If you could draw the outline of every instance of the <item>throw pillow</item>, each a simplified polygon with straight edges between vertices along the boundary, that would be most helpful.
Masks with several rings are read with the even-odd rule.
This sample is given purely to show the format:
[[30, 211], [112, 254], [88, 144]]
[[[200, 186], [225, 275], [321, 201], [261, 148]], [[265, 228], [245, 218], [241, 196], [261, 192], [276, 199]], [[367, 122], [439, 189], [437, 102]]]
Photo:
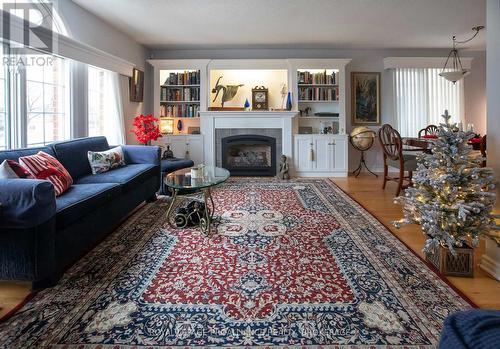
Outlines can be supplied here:
[[125, 164], [123, 151], [121, 146], [116, 147], [106, 151], [98, 152], [88, 151], [88, 158], [90, 166], [91, 166], [92, 174], [97, 174], [105, 172], [118, 167], [124, 166]]
[[73, 180], [71, 176], [61, 163], [54, 157], [44, 152], [40, 151], [36, 154], [19, 158], [20, 164], [24, 166], [33, 177], [37, 179], [45, 179], [50, 181], [54, 185], [56, 197], [60, 195], [68, 189], [73, 184]]
[[6, 159], [0, 165], [0, 178], [4, 179], [9, 178], [33, 178], [27, 170], [22, 166], [15, 161], [14, 160]]

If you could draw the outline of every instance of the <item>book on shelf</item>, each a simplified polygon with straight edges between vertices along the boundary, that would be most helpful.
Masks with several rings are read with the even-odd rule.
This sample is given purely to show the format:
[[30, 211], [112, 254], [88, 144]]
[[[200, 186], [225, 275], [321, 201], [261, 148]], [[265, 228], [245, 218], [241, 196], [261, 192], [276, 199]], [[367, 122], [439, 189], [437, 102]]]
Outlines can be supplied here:
[[299, 97], [298, 95], [299, 101], [338, 101], [338, 87], [301, 87], [298, 91]]
[[164, 83], [164, 85], [168, 86], [169, 85], [199, 85], [200, 83], [200, 70], [196, 70], [198, 71], [185, 71], [182, 73], [170, 73], [169, 76]]
[[189, 117], [191, 118], [198, 117], [200, 108], [199, 104], [180, 104], [176, 105], [160, 105], [160, 117]]
[[161, 101], [200, 101], [200, 91], [199, 87], [183, 87], [172, 89], [168, 89], [165, 87], [161, 87], [160, 98]]
[[322, 73], [312, 73], [308, 71], [298, 71], [298, 75], [297, 78], [298, 84], [320, 84], [337, 85], [339, 80], [339, 72], [333, 72], [329, 75], [325, 69]]

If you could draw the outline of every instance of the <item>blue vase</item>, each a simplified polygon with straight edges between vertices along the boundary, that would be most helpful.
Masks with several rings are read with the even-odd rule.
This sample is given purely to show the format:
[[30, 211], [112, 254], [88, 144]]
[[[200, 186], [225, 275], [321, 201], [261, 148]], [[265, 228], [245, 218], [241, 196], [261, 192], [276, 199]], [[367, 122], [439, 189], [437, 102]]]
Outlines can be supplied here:
[[249, 103], [248, 99], [246, 99], [244, 105], [245, 110], [246, 110], [250, 107], [250, 103]]
[[183, 126], [182, 120], [178, 120], [177, 125], [177, 130], [180, 132], [182, 130]]
[[292, 101], [291, 92], [288, 92], [286, 106], [286, 110], [290, 111], [291, 109], [292, 111]]

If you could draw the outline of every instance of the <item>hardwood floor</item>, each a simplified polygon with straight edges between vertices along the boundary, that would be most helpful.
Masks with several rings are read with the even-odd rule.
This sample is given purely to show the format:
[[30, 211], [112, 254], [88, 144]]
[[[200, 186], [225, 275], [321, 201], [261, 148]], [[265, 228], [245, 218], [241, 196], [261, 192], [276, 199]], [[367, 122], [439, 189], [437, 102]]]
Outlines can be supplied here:
[[[419, 226], [407, 226], [399, 230], [392, 227], [390, 222], [401, 217], [402, 213], [401, 207], [393, 203], [393, 199], [396, 188], [396, 183], [388, 183], [386, 191], [381, 189], [381, 179], [363, 173], [360, 177], [337, 178], [333, 181], [360, 203], [389, 228], [397, 236], [421, 256], [421, 249], [424, 241], [424, 237]], [[491, 278], [477, 266], [484, 251], [484, 241], [480, 245], [475, 252], [475, 278], [469, 278], [449, 277], [448, 280], [481, 308], [500, 309], [500, 282]], [[29, 293], [29, 284], [22, 282], [0, 282], [0, 317], [21, 302]]]
[[[402, 211], [401, 207], [393, 202], [397, 184], [389, 182], [385, 190], [381, 189], [382, 183], [382, 179], [364, 173], [357, 178], [352, 177], [344, 178], [335, 178], [334, 182], [362, 205], [390, 229], [394, 235], [404, 242], [413, 250], [423, 257], [422, 251], [421, 251], [425, 238], [421, 231], [420, 226], [414, 225], [396, 229], [391, 225], [391, 221], [402, 217]], [[475, 251], [475, 263], [474, 278], [446, 277], [453, 285], [468, 297], [481, 308], [496, 309], [500, 309], [500, 282], [488, 276], [479, 266], [480, 259], [484, 252], [484, 241], [481, 241], [480, 245]]]

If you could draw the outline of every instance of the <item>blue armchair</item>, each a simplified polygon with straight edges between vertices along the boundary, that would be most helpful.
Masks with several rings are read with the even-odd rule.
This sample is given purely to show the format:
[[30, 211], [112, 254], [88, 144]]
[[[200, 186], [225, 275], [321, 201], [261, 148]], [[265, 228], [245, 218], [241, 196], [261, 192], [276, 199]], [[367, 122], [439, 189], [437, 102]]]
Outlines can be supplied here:
[[160, 178], [160, 147], [130, 146], [123, 146], [126, 166], [93, 176], [87, 159], [87, 150], [98, 151], [110, 149], [105, 137], [90, 137], [52, 144], [48, 147], [0, 152], [0, 162], [6, 159], [18, 160], [20, 156], [33, 154], [41, 150], [55, 156], [65, 167], [72, 176], [74, 183], [70, 190], [55, 198], [54, 188], [50, 182], [41, 180], [21, 179], [5, 179], [0, 181], [0, 280], [32, 280], [34, 289], [53, 285], [67, 268], [103, 239], [124, 218], [136, 207], [143, 202], [155, 200]]

